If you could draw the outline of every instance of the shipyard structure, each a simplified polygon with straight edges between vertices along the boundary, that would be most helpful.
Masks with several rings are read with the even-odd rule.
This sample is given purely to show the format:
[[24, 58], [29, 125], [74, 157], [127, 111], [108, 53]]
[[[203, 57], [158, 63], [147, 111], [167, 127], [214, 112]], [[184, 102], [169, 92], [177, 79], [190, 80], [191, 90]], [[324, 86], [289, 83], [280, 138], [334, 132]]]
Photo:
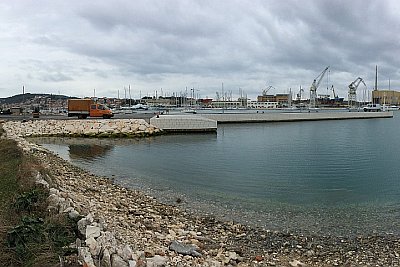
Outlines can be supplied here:
[[372, 93], [372, 102], [377, 104], [386, 105], [393, 105], [400, 106], [400, 92], [391, 90], [373, 90]]

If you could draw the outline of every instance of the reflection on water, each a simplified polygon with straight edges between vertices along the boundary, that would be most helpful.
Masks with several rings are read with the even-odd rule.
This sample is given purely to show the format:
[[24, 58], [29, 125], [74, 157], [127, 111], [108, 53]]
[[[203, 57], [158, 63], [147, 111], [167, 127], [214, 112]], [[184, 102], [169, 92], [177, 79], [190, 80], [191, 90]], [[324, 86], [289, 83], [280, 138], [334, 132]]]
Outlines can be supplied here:
[[71, 159], [82, 158], [88, 159], [107, 156], [106, 155], [106, 153], [110, 151], [113, 147], [108, 145], [104, 146], [92, 144], [71, 144], [67, 147], [69, 147], [69, 154]]

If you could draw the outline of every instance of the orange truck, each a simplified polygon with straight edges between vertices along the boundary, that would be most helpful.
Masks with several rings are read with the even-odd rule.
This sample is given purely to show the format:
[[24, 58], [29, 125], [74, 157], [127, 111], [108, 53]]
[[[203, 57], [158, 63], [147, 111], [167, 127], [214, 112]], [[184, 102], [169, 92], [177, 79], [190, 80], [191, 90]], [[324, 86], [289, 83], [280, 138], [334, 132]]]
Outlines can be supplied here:
[[68, 117], [71, 117], [76, 116], [80, 119], [84, 119], [88, 117], [97, 117], [110, 118], [114, 116], [114, 115], [110, 109], [105, 105], [101, 104], [99, 104], [90, 99], [69, 99], [68, 102]]

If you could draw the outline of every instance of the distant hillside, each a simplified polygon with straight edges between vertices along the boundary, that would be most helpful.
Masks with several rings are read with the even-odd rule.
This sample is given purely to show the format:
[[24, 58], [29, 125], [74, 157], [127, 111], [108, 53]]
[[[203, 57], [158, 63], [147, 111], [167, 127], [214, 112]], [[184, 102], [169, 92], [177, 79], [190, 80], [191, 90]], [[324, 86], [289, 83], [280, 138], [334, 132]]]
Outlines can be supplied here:
[[35, 94], [27, 93], [25, 94], [20, 94], [5, 98], [0, 98], [0, 104], [12, 104], [21, 103], [24, 101], [26, 101], [34, 98], [38, 96], [46, 97], [50, 97], [52, 100], [65, 99], [72, 98], [64, 95], [43, 94]]

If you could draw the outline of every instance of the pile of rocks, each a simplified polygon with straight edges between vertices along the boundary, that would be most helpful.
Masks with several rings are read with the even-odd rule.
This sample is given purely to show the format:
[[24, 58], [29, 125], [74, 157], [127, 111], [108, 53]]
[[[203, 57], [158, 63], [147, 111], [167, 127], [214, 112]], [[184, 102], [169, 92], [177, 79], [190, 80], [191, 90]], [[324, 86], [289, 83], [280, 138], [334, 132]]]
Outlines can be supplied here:
[[106, 120], [102, 119], [100, 120], [33, 120], [22, 122], [24, 121], [10, 121], [3, 124], [3, 127], [9, 135], [24, 137], [33, 136], [76, 136], [99, 137], [136, 137], [149, 136], [161, 133], [161, 129], [149, 124], [143, 119], [118, 119]]

